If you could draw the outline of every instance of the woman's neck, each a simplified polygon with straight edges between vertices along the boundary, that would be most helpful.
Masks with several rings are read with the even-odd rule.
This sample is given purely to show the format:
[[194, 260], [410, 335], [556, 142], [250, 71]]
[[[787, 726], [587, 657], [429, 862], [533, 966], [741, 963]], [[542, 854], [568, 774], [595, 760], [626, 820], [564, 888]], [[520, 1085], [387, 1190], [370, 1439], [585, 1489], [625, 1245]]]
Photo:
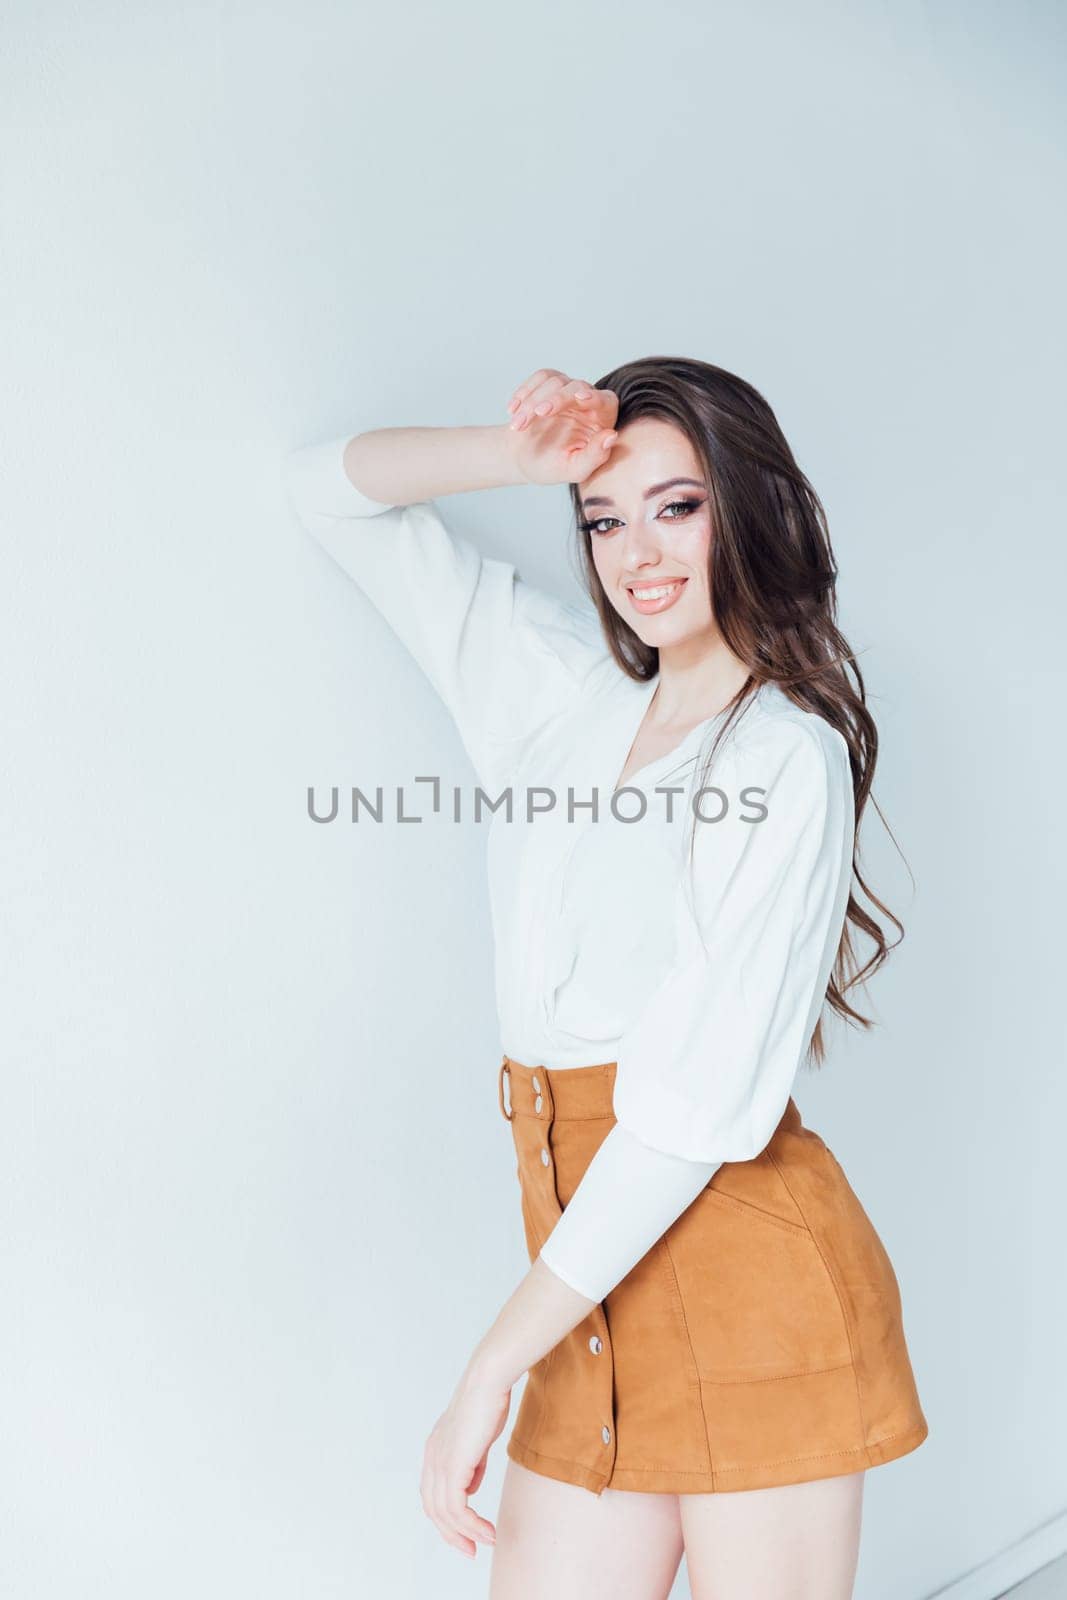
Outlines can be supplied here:
[[720, 640], [709, 649], [705, 647], [699, 654], [684, 645], [660, 650], [658, 684], [649, 709], [649, 720], [656, 727], [665, 731], [684, 731], [724, 709], [738, 693], [750, 675], [749, 668]]

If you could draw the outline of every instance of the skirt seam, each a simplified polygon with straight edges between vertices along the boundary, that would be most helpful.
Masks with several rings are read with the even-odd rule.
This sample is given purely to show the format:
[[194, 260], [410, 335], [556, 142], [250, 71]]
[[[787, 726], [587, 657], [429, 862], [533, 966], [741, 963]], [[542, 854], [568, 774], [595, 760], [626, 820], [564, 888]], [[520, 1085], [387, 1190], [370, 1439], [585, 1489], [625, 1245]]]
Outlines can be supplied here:
[[875, 1447], [898, 1438], [908, 1437], [919, 1432], [924, 1438], [928, 1436], [928, 1425], [924, 1422], [914, 1424], [905, 1429], [897, 1430], [888, 1434], [882, 1434], [868, 1441], [869, 1447]]
[[[857, 1455], [866, 1455], [866, 1445], [853, 1446], [834, 1451], [799, 1455], [762, 1461], [754, 1465], [756, 1470], [780, 1466], [792, 1465], [800, 1462], [811, 1461], [828, 1460]], [[741, 1472], [749, 1472], [753, 1470], [753, 1465], [741, 1465], [741, 1466], [721, 1468], [719, 1470], [722, 1475]]]
[[535, 1448], [532, 1443], [527, 1442], [512, 1435], [509, 1440], [515, 1447], [554, 1465], [590, 1472], [593, 1475], [597, 1475], [594, 1468], [589, 1468], [585, 1464], [572, 1459], [566, 1459], [553, 1456]]
[[831, 1363], [830, 1365], [805, 1367], [784, 1372], [755, 1377], [718, 1378], [698, 1374], [697, 1382], [715, 1387], [738, 1386], [766, 1383], [791, 1382], [799, 1378], [814, 1376], [854, 1368], [854, 1362], [850, 1360]]
[[[806, 1461], [827, 1460], [855, 1455], [866, 1455], [869, 1446], [862, 1444], [835, 1451], [800, 1455], [763, 1461], [756, 1464], [756, 1469], [788, 1465]], [[878, 1444], [887, 1443], [893, 1440], [920, 1435], [925, 1439], [928, 1431], [921, 1425], [917, 1424], [908, 1428], [884, 1435], [874, 1443]], [[725, 1474], [750, 1471], [753, 1467], [742, 1465], [737, 1467], [719, 1468], [720, 1474]]]
[[[550, 1465], [566, 1470], [572, 1473], [577, 1472], [602, 1484], [606, 1483], [606, 1477], [604, 1473], [581, 1462], [571, 1459], [565, 1459], [549, 1455], [542, 1451], [536, 1449], [530, 1444], [512, 1434], [509, 1438], [508, 1445], [509, 1451], [513, 1445], [517, 1453], [524, 1454]], [[567, 1481], [574, 1482], [573, 1477]]]
[[711, 1446], [707, 1415], [704, 1405], [703, 1393], [700, 1387], [699, 1369], [682, 1297], [668, 1237], [666, 1232], [662, 1240], [677, 1308], [679, 1312], [693, 1371], [697, 1376], [697, 1388], [705, 1447], [708, 1463], [707, 1471], [714, 1486], [716, 1472]]
[[[517, 1451], [581, 1477], [608, 1486], [615, 1477], [634, 1479], [665, 1474], [678, 1478], [709, 1478], [711, 1474], [703, 1470], [682, 1468], [669, 1464], [651, 1464], [638, 1468], [623, 1468], [606, 1475], [576, 1460], [559, 1458], [534, 1449], [528, 1444], [513, 1436], [509, 1443], [515, 1445]], [[865, 1447], [860, 1445], [835, 1451], [777, 1458], [735, 1467], [719, 1468], [717, 1475], [722, 1477], [753, 1472], [810, 1461], [829, 1461], [865, 1455]], [[926, 1438], [928, 1430], [919, 1424], [884, 1436], [876, 1443], [887, 1444], [899, 1439]]]
[[867, 1451], [867, 1425], [863, 1406], [859, 1374], [856, 1362], [856, 1348], [852, 1323], [839, 1285], [835, 1266], [811, 1226], [798, 1197], [789, 1183], [781, 1164], [768, 1148], [768, 1157], [798, 1209], [810, 1233], [833, 1288], [838, 1303], [850, 1348], [850, 1364], [852, 1368], [856, 1392], [857, 1409], [863, 1443], [862, 1450]]
[[718, 1203], [730, 1206], [743, 1216], [752, 1216], [754, 1220], [779, 1228], [789, 1233], [811, 1240], [811, 1229], [804, 1223], [799, 1223], [778, 1216], [750, 1202], [739, 1200], [733, 1195], [713, 1187], [713, 1180], [700, 1193], [700, 1197], [707, 1195], [712, 1196]]
[[911, 1427], [899, 1427], [891, 1434], [881, 1434], [869, 1441], [870, 1445], [888, 1445], [890, 1438], [907, 1438], [911, 1434], [923, 1434], [924, 1438], [929, 1431], [924, 1422], [913, 1422]]
[[[562, 1122], [611, 1121], [615, 1115], [611, 1112], [584, 1113], [553, 1113], [552, 1122]], [[545, 1117], [534, 1112], [524, 1111], [516, 1108], [513, 1112], [513, 1120], [528, 1120], [545, 1124]]]

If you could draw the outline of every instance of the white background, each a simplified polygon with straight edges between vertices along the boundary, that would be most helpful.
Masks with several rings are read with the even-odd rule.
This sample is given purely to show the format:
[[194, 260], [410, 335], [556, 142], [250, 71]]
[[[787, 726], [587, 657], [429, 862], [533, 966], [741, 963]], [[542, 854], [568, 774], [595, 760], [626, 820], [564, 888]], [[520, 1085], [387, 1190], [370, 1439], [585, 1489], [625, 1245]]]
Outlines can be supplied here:
[[[316, 827], [305, 815], [307, 785], [401, 783], [428, 771], [473, 782], [459, 739], [419, 671], [284, 503], [279, 463], [297, 445], [373, 426], [503, 421], [510, 390], [542, 363], [591, 379], [641, 354], [690, 354], [737, 371], [765, 393], [830, 513], [845, 633], [857, 651], [883, 742], [873, 791], [908, 865], [868, 806], [862, 869], [907, 931], [863, 1006], [880, 1024], [865, 1037], [834, 1029], [828, 1066], [798, 1080], [797, 1103], [842, 1160], [893, 1258], [930, 1437], [916, 1453], [869, 1473], [857, 1600], [926, 1596], [1065, 1511], [1063, 893], [1063, 19], [1050, 4], [743, 4], [339, 5], [9, 5], [0, 92], [3, 154], [3, 818], [0, 1417], [0, 1584], [11, 1599], [484, 1595], [489, 1552], [469, 1565], [424, 1518], [417, 1493], [422, 1447], [472, 1348], [526, 1268], [510, 1133], [496, 1106], [497, 1043], [481, 827]], [[574, 593], [565, 490], [522, 489], [448, 499], [451, 522], [546, 586]], [[495, 1518], [504, 1441], [474, 1504]]]

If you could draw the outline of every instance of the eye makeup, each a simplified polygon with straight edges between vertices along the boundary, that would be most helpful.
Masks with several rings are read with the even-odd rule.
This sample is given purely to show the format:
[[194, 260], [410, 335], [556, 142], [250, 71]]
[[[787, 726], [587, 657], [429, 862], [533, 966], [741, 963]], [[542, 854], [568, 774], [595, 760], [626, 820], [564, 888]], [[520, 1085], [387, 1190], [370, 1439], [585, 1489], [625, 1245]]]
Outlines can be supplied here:
[[[668, 517], [667, 522], [684, 521], [705, 503], [703, 499], [689, 499], [670, 500], [662, 508], [656, 519], [660, 520], [663, 511], [681, 510], [682, 514]], [[602, 532], [599, 525], [605, 522], [619, 522], [620, 519], [607, 515], [579, 520], [578, 527], [582, 532], [601, 537], [606, 537], [608, 532]]]

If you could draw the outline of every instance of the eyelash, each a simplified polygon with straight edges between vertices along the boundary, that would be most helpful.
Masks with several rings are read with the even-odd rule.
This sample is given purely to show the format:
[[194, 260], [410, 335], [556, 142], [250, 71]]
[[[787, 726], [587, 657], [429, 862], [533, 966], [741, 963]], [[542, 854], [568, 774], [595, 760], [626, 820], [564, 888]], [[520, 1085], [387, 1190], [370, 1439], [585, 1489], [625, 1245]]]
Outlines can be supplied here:
[[[686, 499], [670, 502], [662, 510], [669, 510], [679, 507], [683, 508], [686, 516], [669, 518], [666, 520], [684, 520], [704, 503], [699, 500]], [[578, 526], [581, 531], [599, 537], [608, 537], [607, 533], [597, 532], [598, 524], [605, 521], [618, 521], [618, 519], [605, 515], [605, 516], [588, 520], [580, 520]]]

